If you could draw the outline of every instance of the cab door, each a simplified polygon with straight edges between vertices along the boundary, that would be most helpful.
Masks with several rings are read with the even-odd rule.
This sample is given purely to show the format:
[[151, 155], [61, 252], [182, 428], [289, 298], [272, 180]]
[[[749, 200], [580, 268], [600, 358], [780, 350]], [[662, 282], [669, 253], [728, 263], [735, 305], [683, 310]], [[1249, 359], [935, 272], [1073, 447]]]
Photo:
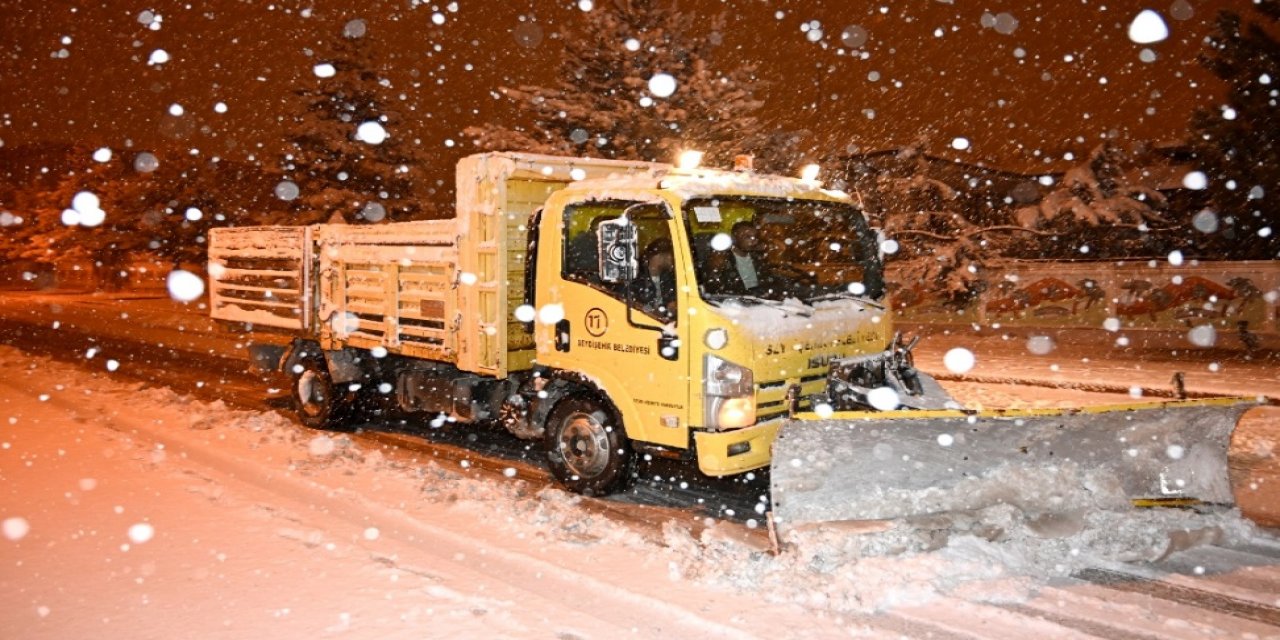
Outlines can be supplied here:
[[[554, 287], [540, 283], [538, 305], [545, 310], [548, 303], [561, 307], [539, 323], [539, 333], [550, 340], [539, 339], [539, 362], [565, 370], [579, 372], [599, 385], [622, 415], [630, 439], [682, 448], [687, 446], [690, 369], [686, 335], [688, 323], [682, 316], [687, 304], [682, 252], [675, 249], [674, 223], [666, 204], [618, 200], [593, 200], [566, 205], [559, 223], [561, 244], [557, 252], [544, 241], [542, 252], [558, 254], [555, 260], [540, 261], [540, 266], [553, 267], [558, 281]], [[665, 246], [670, 254], [666, 272], [652, 273], [650, 263], [662, 270], [665, 258], [657, 254]], [[543, 239], [555, 236], [544, 227]], [[610, 241], [601, 254], [603, 237]], [[619, 264], [630, 264], [620, 272]]]

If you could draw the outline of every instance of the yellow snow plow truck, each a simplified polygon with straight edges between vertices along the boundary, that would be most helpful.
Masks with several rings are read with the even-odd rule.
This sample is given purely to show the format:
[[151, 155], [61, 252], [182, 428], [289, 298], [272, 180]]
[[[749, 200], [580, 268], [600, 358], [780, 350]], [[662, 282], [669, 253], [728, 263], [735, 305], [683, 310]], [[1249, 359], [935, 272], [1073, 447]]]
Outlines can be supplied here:
[[1096, 508], [1123, 509], [1146, 505], [1232, 504], [1226, 459], [1230, 435], [1249, 401], [1231, 398], [1166, 402], [1083, 409], [980, 412], [961, 410], [932, 378], [912, 366], [911, 353], [891, 329], [876, 235], [847, 195], [809, 179], [757, 174], [747, 166], [724, 171], [645, 163], [493, 152], [464, 158], [458, 165], [455, 219], [364, 225], [329, 224], [215, 229], [210, 238], [210, 293], [213, 318], [291, 335], [287, 345], [256, 347], [258, 361], [288, 375], [299, 418], [309, 427], [334, 428], [354, 421], [360, 393], [388, 393], [403, 412], [456, 424], [499, 423], [519, 438], [540, 441], [555, 479], [574, 492], [603, 495], [626, 487], [639, 456], [685, 459], [710, 477], [769, 469], [773, 520], [781, 529], [816, 521], [893, 519], [1010, 504], [1034, 511], [1053, 509], [1053, 493], [1072, 483], [1099, 497]]

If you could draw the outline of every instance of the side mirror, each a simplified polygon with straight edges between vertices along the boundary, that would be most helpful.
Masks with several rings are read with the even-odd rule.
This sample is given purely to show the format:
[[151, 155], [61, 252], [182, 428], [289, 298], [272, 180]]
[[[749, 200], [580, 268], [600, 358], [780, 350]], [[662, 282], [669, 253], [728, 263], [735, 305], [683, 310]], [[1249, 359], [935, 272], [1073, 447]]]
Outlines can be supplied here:
[[613, 283], [633, 280], [638, 272], [637, 248], [638, 240], [637, 228], [626, 216], [602, 222], [597, 231], [598, 248], [601, 281]]

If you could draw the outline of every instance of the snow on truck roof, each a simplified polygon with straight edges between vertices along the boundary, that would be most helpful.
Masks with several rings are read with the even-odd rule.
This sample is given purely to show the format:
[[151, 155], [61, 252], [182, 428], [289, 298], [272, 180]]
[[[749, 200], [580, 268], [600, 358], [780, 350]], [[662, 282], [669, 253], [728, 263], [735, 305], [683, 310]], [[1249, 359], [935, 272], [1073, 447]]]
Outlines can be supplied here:
[[848, 195], [843, 191], [823, 189], [820, 183], [791, 177], [751, 172], [728, 171], [705, 168], [683, 169], [664, 163], [505, 152], [483, 154], [467, 157], [463, 162], [504, 164], [501, 171], [510, 177], [518, 178], [563, 180], [570, 183], [565, 189], [576, 192], [607, 193], [622, 190], [644, 190], [661, 189], [674, 192], [683, 199], [713, 195], [747, 195], [848, 200]]
[[786, 197], [848, 200], [848, 195], [841, 191], [824, 189], [816, 182], [776, 175], [706, 169], [686, 170], [668, 166], [651, 172], [609, 176], [578, 181], [569, 185], [565, 190], [600, 192], [606, 191], [659, 189], [673, 192], [682, 199], [719, 195], [749, 195], [771, 197]]

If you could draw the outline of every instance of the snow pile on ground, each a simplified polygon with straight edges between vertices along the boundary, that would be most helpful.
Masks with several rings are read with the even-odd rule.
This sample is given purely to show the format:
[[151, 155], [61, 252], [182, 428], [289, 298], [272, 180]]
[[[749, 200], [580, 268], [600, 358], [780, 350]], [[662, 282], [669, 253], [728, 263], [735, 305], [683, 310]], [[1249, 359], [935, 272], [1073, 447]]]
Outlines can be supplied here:
[[1251, 524], [1234, 509], [1205, 515], [1185, 510], [1161, 509], [1122, 512], [1090, 510], [1043, 520], [1032, 519], [1015, 507], [1003, 505], [978, 512], [897, 523], [882, 531], [851, 532], [847, 526], [815, 526], [789, 532], [781, 555], [773, 556], [715, 536], [694, 537], [685, 529], [671, 524], [664, 529], [664, 543], [674, 551], [679, 575], [737, 589], [759, 592], [770, 600], [849, 612], [875, 612], [899, 606], [923, 604], [944, 596], [961, 596], [971, 601], [1016, 602], [1033, 597], [1044, 576], [1066, 576], [1085, 567], [1162, 557], [1177, 542], [1196, 544], [1243, 542], [1257, 534]]

